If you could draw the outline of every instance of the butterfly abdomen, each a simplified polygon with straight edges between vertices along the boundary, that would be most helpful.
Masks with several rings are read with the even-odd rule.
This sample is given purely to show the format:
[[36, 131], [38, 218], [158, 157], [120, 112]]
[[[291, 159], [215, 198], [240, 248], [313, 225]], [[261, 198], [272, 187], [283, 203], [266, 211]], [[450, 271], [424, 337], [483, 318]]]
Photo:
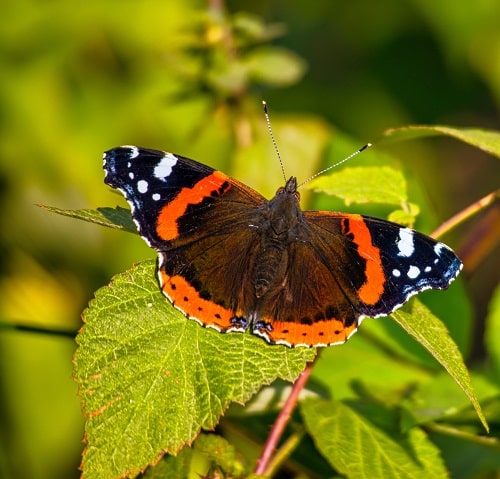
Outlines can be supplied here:
[[274, 284], [279, 283], [286, 270], [287, 257], [286, 248], [286, 243], [281, 239], [264, 237], [262, 243], [262, 249], [260, 254], [256, 259], [254, 274], [254, 281], [256, 298], [260, 298], [264, 296]]

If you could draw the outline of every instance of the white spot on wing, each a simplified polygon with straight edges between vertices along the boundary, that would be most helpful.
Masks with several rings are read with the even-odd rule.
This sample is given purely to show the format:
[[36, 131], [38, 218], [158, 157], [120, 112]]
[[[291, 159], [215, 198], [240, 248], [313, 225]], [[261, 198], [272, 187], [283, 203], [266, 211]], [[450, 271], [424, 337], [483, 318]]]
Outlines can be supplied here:
[[161, 199], [161, 195], [159, 193], [155, 193], [152, 195], [152, 199], [155, 201], [159, 201]]
[[441, 256], [441, 250], [445, 249], [449, 249], [447, 246], [442, 243], [436, 243], [434, 247], [434, 251], [438, 257]]
[[395, 277], [400, 277], [401, 275], [401, 274], [400, 270], [396, 269], [393, 269], [392, 274]]
[[135, 147], [136, 146], [131, 146], [130, 149], [130, 153], [129, 158], [132, 159], [137, 158], [135, 157], [139, 156], [139, 148]]
[[133, 172], [129, 172], [129, 175], [128, 175], [130, 179], [134, 179], [135, 176]]
[[165, 153], [165, 155], [161, 159], [154, 169], [154, 176], [161, 180], [165, 180], [172, 172], [173, 167], [175, 166], [178, 160], [173, 154], [169, 153]]
[[413, 279], [417, 278], [420, 274], [420, 269], [416, 266], [412, 265], [409, 269], [407, 274], [408, 278]]
[[148, 182], [145, 180], [139, 180], [137, 184], [137, 189], [139, 193], [146, 193], [148, 190]]
[[399, 232], [399, 241], [397, 242], [397, 246], [399, 251], [398, 256], [410, 257], [414, 252], [414, 238], [413, 231], [408, 228], [401, 228]]

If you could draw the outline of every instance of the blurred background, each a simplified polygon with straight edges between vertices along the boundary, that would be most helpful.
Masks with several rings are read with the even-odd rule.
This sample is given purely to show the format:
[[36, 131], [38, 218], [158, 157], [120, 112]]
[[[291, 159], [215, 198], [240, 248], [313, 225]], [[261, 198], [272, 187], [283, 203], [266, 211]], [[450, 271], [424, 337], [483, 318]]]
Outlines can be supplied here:
[[[138, 237], [52, 214], [35, 205], [40, 204], [74, 209], [126, 204], [103, 183], [102, 151], [121, 144], [135, 144], [173, 151], [220, 168], [269, 196], [283, 181], [262, 119], [261, 100], [268, 100], [276, 137], [289, 174], [301, 176], [317, 171], [326, 149], [335, 147], [336, 138], [349, 138], [355, 146], [376, 140], [386, 128], [415, 124], [443, 124], [498, 129], [500, 97], [500, 3], [495, 1], [459, 2], [450, 0], [312, 1], [179, 1], [168, 0], [128, 1], [90, 0], [86, 2], [7, 0], [2, 5], [2, 26], [0, 33], [0, 281], [0, 478], [77, 478], [82, 447], [83, 423], [76, 387], [71, 378], [71, 358], [76, 346], [73, 336], [81, 325], [81, 313], [96, 290], [133, 263], [155, 255]], [[436, 225], [498, 187], [496, 159], [457, 141], [440, 138], [407, 142], [394, 148], [406, 170], [417, 179], [432, 211], [428, 225]], [[480, 261], [465, 274], [477, 325], [469, 350], [469, 361], [482, 361], [481, 323], [498, 276], [494, 261]], [[456, 249], [473, 227], [469, 224], [446, 240]], [[68, 335], [18, 330], [24, 326], [63, 333]]]

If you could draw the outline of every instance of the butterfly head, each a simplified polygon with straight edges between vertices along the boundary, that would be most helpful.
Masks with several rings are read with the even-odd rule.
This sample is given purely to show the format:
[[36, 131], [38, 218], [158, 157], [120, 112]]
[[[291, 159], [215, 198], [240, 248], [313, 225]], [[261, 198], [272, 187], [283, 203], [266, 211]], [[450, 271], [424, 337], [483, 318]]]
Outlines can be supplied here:
[[284, 188], [282, 189], [288, 194], [293, 194], [298, 195], [297, 191], [297, 179], [294, 177], [290, 177], [288, 181], [286, 183]]
[[290, 177], [287, 181], [284, 187], [280, 187], [277, 191], [274, 200], [282, 199], [280, 200], [293, 203], [298, 204], [300, 200], [300, 194], [297, 190], [297, 181], [296, 177]]
[[283, 234], [288, 234], [299, 221], [302, 215], [300, 207], [300, 194], [296, 191], [297, 187], [297, 181], [295, 177], [291, 177], [286, 183], [284, 187], [279, 188], [274, 198], [268, 202], [268, 220], [275, 235], [279, 236]]

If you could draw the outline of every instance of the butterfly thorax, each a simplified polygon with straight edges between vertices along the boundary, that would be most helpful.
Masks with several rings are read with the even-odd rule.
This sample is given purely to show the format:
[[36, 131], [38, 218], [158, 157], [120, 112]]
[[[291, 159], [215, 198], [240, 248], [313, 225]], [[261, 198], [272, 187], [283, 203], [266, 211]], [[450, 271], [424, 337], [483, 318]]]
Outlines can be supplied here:
[[289, 243], [298, 240], [302, 223], [302, 213], [299, 203], [299, 195], [296, 190], [297, 185], [296, 178], [292, 177], [287, 181], [286, 186], [279, 189], [274, 197], [262, 207], [261, 247], [255, 261], [254, 276], [255, 293], [257, 298], [261, 298], [273, 287], [281, 283], [287, 269], [288, 260], [287, 249]]

